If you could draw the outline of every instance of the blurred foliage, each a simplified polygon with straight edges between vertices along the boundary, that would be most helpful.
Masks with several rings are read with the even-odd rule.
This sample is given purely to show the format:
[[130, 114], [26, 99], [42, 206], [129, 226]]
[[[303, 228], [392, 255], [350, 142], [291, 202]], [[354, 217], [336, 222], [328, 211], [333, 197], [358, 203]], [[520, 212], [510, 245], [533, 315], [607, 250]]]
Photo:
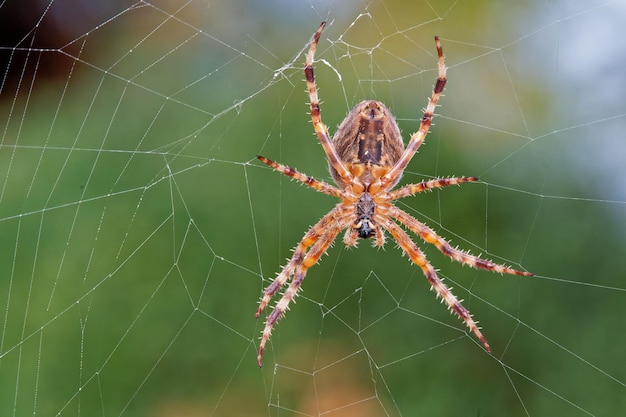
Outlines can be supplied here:
[[[0, 297], [5, 303], [0, 351], [0, 385], [0, 415], [338, 415], [615, 415], [626, 409], [624, 351], [624, 242], [625, 205], [600, 186], [604, 178], [587, 173], [569, 153], [586, 146], [586, 131], [557, 132], [567, 126], [554, 116], [570, 103], [556, 101], [538, 69], [521, 66], [515, 47], [491, 51], [535, 32], [534, 4], [509, 9], [490, 1], [419, 3], [400, 1], [337, 4], [306, 9], [277, 2], [262, 6], [244, 0], [216, 5], [162, 1], [101, 12], [96, 30], [86, 29], [48, 51], [28, 50], [28, 42], [3, 44], [6, 74], [32, 69], [2, 90], [0, 109], [2, 120], [0, 219], [2, 252]], [[322, 18], [332, 22], [321, 39], [316, 68], [324, 121], [333, 130], [355, 102], [376, 97], [391, 106], [406, 139], [416, 129], [435, 78], [434, 33], [442, 36], [450, 80], [429, 137], [404, 174], [403, 184], [437, 176], [479, 175], [483, 182], [409, 198], [399, 205], [462, 248], [536, 272], [537, 278], [502, 277], [461, 267], [423, 244], [425, 253], [484, 328], [495, 354], [490, 357], [435, 297], [419, 269], [407, 261], [389, 237], [385, 251], [371, 248], [368, 241], [347, 252], [340, 240], [309, 273], [297, 303], [275, 329], [262, 371], [254, 363], [262, 321], [253, 319], [261, 291], [277, 273], [306, 229], [332, 208], [336, 201], [290, 181], [255, 161], [258, 153], [328, 181], [327, 163], [311, 127], [301, 66], [308, 39]], [[37, 72], [33, 60], [62, 62], [63, 76]], [[7, 49], [23, 60], [9, 61]], [[38, 41], [46, 32], [30, 34]]]

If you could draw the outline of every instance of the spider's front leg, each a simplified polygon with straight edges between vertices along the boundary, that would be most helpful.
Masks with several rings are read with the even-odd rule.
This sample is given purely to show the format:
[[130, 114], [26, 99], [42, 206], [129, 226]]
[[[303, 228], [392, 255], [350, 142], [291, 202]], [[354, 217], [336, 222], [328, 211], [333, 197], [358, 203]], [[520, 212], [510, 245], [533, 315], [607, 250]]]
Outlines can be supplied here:
[[408, 256], [412, 262], [421, 268], [432, 288], [437, 294], [447, 305], [450, 311], [454, 311], [465, 323], [481, 342], [488, 353], [490, 353], [491, 349], [486, 339], [482, 334], [469, 312], [454, 295], [446, 285], [441, 280], [437, 275], [435, 270], [426, 258], [422, 252], [410, 238], [404, 230], [388, 217], [384, 215], [379, 215], [376, 220], [380, 224], [391, 234], [401, 248]]
[[262, 367], [262, 357], [265, 346], [270, 337], [274, 325], [281, 318], [296, 295], [302, 283], [309, 268], [316, 264], [321, 256], [326, 252], [337, 236], [349, 223], [350, 215], [349, 211], [342, 210], [343, 206], [338, 205], [307, 232], [296, 248], [292, 257], [289, 262], [273, 282], [265, 289], [264, 294], [256, 314], [258, 318], [275, 293], [293, 276], [291, 283], [275, 306], [272, 312], [268, 315], [262, 335], [257, 358], [259, 367]]
[[516, 270], [507, 266], [495, 263], [489, 260], [483, 259], [481, 257], [472, 255], [462, 250], [452, 247], [446, 240], [439, 236], [430, 228], [417, 220], [402, 210], [392, 205], [389, 210], [389, 215], [397, 220], [417, 235], [427, 243], [435, 245], [440, 252], [458, 262], [472, 267], [478, 269], [482, 269], [497, 272], [503, 274], [507, 274], [525, 276], [534, 276], [532, 272]]

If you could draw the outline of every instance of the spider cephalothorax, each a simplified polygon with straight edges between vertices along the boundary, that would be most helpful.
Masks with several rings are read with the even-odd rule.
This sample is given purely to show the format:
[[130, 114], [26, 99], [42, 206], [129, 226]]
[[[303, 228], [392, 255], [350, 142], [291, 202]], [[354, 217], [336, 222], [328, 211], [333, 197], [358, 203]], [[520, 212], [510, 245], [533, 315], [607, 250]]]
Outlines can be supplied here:
[[375, 208], [376, 207], [373, 198], [365, 191], [356, 204], [356, 219], [352, 227], [357, 230], [358, 237], [360, 238], [367, 239], [373, 237], [376, 233], [377, 227], [374, 222]]
[[477, 177], [441, 178], [405, 185], [392, 191], [409, 162], [423, 142], [429, 129], [435, 108], [447, 81], [443, 54], [439, 39], [435, 37], [438, 56], [438, 77], [417, 131], [411, 137], [405, 149], [395, 118], [382, 102], [371, 100], [359, 102], [346, 116], [331, 140], [327, 127], [322, 123], [313, 67], [314, 55], [322, 31], [325, 26], [323, 21], [312, 39], [304, 69], [310, 100], [311, 117], [315, 131], [328, 159], [329, 169], [337, 187], [303, 174], [292, 168], [259, 156], [260, 160], [274, 169], [320, 192], [334, 196], [341, 200], [333, 209], [308, 230], [294, 251], [292, 258], [265, 291], [256, 314], [258, 318], [275, 293], [289, 281], [289, 285], [266, 320], [258, 352], [258, 365], [262, 366], [262, 354], [275, 323], [284, 313], [303, 282], [307, 270], [319, 260], [342, 230], [346, 230], [343, 240], [346, 246], [355, 246], [359, 238], [375, 238], [374, 245], [384, 246], [384, 228], [413, 262], [421, 268], [432, 288], [465, 323], [490, 353], [490, 347], [469, 313], [441, 280], [422, 252], [410, 238], [403, 226], [426, 242], [434, 245], [445, 255], [456, 261], [473, 267], [502, 273], [531, 276], [531, 272], [519, 271], [469, 254], [452, 246], [427, 226], [392, 204], [393, 200], [413, 195], [423, 191], [476, 181]]

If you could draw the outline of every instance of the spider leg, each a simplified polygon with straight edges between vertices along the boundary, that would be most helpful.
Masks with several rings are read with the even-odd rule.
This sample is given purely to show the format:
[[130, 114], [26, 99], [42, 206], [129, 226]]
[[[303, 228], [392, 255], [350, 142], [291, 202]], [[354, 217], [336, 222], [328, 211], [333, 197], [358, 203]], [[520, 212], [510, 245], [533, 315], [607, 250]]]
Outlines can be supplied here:
[[461, 177], [459, 178], [452, 177], [448, 178], [440, 178], [413, 184], [409, 184], [388, 193], [389, 199], [392, 200], [398, 199], [410, 196], [418, 193], [436, 188], [441, 188], [454, 185], [459, 185], [462, 183], [477, 181], [478, 177]]
[[533, 276], [533, 273], [526, 271], [521, 271], [483, 259], [477, 256], [471, 255], [459, 249], [453, 247], [443, 238], [439, 236], [430, 228], [417, 220], [402, 210], [394, 206], [389, 206], [389, 215], [397, 220], [428, 243], [435, 245], [440, 252], [456, 261], [470, 266], [477, 269], [483, 269], [500, 273], [525, 276]]
[[264, 163], [271, 167], [275, 170], [303, 183], [308, 186], [320, 192], [340, 198], [341, 198], [341, 191], [337, 188], [325, 182], [317, 180], [290, 167], [268, 159], [260, 155], [256, 157]]
[[323, 236], [327, 227], [335, 222], [334, 218], [337, 213], [337, 207], [327, 214], [308, 230], [302, 239], [296, 247], [292, 256], [288, 263], [270, 285], [268, 285], [264, 291], [264, 296], [263, 296], [256, 313], [256, 317], [259, 317], [273, 296], [287, 281], [293, 274], [296, 268], [304, 259], [308, 249]]
[[408, 144], [403, 154], [389, 171], [381, 179], [382, 187], [386, 188], [389, 184], [393, 184], [397, 178], [401, 175], [408, 164], [423, 142], [429, 130], [435, 109], [442, 92], [447, 81], [446, 74], [447, 69], [444, 62], [444, 58], [441, 45], [438, 37], [436, 35], [435, 39], [438, 55], [438, 77], [429, 101], [422, 118], [419, 129], [412, 135]]
[[327, 22], [322, 22], [312, 39], [309, 51], [306, 56], [305, 66], [304, 70], [310, 102], [310, 106], [311, 116], [315, 132], [327, 156], [329, 162], [346, 184], [353, 184], [354, 177], [342, 161], [333, 145], [327, 128], [323, 122], [321, 116], [319, 99], [316, 86], [313, 67], [314, 57], [320, 36]]
[[273, 282], [265, 289], [264, 294], [256, 314], [257, 319], [268, 304], [274, 294], [293, 276], [291, 283], [272, 311], [267, 317], [260, 344], [257, 358], [259, 366], [262, 366], [262, 355], [266, 344], [270, 337], [273, 326], [284, 313], [300, 287], [308, 269], [314, 265], [330, 246], [338, 235], [350, 222], [352, 214], [349, 210], [342, 213], [342, 206], [338, 205], [309, 230], [296, 248], [292, 257], [289, 262]]
[[478, 328], [477, 324], [473, 319], [468, 310], [464, 308], [459, 300], [454, 296], [450, 290], [437, 275], [435, 270], [421, 251], [411, 239], [404, 230], [388, 217], [379, 214], [376, 219], [378, 223], [384, 227], [391, 234], [402, 249], [409, 257], [414, 264], [418, 265], [437, 294], [447, 305], [449, 310], [455, 312], [465, 323], [481, 342], [488, 353], [492, 352], [491, 351], [489, 344]]

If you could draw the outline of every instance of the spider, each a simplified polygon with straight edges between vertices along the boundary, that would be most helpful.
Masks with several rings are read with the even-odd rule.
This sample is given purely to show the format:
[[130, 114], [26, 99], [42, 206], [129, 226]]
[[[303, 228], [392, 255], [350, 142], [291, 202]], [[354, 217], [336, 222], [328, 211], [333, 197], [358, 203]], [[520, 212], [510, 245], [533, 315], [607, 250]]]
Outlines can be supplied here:
[[346, 246], [355, 247], [359, 239], [374, 239], [373, 244], [381, 248], [385, 242], [384, 229], [389, 233], [412, 262], [421, 268], [432, 289], [465, 323], [490, 354], [491, 349], [469, 312], [437, 275], [435, 270], [401, 225], [455, 261], [480, 269], [515, 275], [532, 276], [530, 272], [516, 270], [473, 255], [453, 247], [433, 230], [391, 203], [395, 200], [433, 189], [477, 181], [478, 177], [440, 178], [407, 185], [394, 189], [407, 165], [422, 144], [428, 132], [434, 112], [447, 80], [443, 53], [439, 38], [435, 37], [438, 59], [438, 76], [418, 130], [411, 137], [405, 149], [398, 125], [390, 111], [382, 102], [371, 100], [362, 101], [353, 108], [341, 123], [332, 139], [327, 128], [322, 122], [313, 65], [317, 44], [327, 22], [322, 22], [312, 39], [306, 58], [304, 70], [310, 101], [310, 111], [314, 129], [328, 159], [330, 173], [337, 186], [315, 179], [287, 166], [261, 156], [257, 158], [275, 170], [305, 184], [319, 192], [334, 196], [341, 200], [332, 210], [308, 230], [295, 249], [292, 257], [275, 279], [265, 290], [256, 313], [257, 319], [279, 289], [290, 283], [266, 320], [258, 352], [258, 365], [262, 367], [262, 355], [275, 323], [281, 318], [296, 295], [308, 271], [328, 249], [341, 231], [346, 230], [343, 241]]

